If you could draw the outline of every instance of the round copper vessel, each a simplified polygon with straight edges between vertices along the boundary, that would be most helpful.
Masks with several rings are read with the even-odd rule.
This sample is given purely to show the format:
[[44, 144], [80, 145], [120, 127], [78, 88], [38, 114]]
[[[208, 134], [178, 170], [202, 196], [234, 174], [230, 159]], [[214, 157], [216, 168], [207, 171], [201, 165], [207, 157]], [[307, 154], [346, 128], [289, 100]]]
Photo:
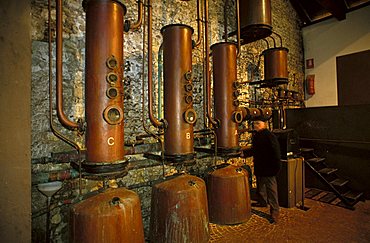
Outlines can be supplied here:
[[198, 243], [208, 242], [209, 238], [209, 223], [207, 201], [207, 196], [205, 182], [201, 179], [197, 177], [189, 175], [180, 175], [173, 179], [169, 179], [153, 186], [152, 190], [152, 194], [150, 226], [150, 242], [173, 243], [191, 242]]
[[239, 142], [237, 130], [239, 122], [235, 115], [237, 111], [237, 91], [233, 84], [237, 81], [237, 46], [232, 43], [218, 43], [211, 46], [212, 53], [213, 67], [214, 91], [214, 100], [215, 118], [220, 121], [220, 125], [216, 130], [218, 151], [221, 153], [226, 151], [239, 150]]
[[288, 82], [288, 68], [287, 59], [288, 49], [283, 47], [279, 47], [275, 48], [271, 48], [263, 51], [262, 54], [264, 57], [264, 80], [274, 82], [275, 84], [279, 84]]
[[109, 189], [106, 191], [95, 196], [89, 198], [76, 204], [71, 208], [70, 227], [70, 242], [77, 243], [110, 243], [114, 242], [129, 243], [144, 243], [144, 236], [141, 212], [140, 201], [138, 196], [135, 192], [122, 188], [118, 189]]
[[168, 123], [168, 127], [165, 132], [164, 138], [165, 148], [165, 155], [167, 159], [180, 162], [184, 160], [193, 159], [194, 155], [193, 140], [193, 125], [196, 121], [197, 117], [193, 108], [192, 77], [192, 37], [193, 29], [187, 25], [177, 24], [164, 26], [161, 31], [163, 38], [163, 56], [164, 78], [164, 117]]
[[210, 173], [207, 178], [207, 189], [209, 213], [210, 222], [218, 224], [236, 224], [245, 222], [251, 217], [251, 207], [250, 194], [248, 180], [248, 172], [240, 167], [229, 165], [229, 166], [216, 170]]
[[123, 88], [122, 84], [123, 76], [123, 30], [124, 16], [126, 12], [126, 7], [118, 1], [107, 1], [90, 0], [82, 2], [86, 13], [86, 68], [85, 85], [86, 107], [85, 115], [87, 123], [86, 140], [86, 167], [88, 168], [99, 165], [113, 164], [124, 160], [124, 133], [123, 110]]
[[262, 39], [272, 34], [271, 8], [271, 4], [270, 0], [241, 0], [240, 3], [240, 19], [241, 33], [241, 37], [244, 41], [244, 43], [249, 43], [257, 40]]

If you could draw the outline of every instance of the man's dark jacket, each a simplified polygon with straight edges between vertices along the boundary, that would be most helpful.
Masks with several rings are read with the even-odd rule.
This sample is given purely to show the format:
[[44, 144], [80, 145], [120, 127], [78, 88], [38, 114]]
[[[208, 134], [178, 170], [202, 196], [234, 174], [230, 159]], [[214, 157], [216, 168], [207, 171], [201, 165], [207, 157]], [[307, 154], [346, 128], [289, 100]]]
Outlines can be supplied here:
[[261, 176], [265, 177], [276, 176], [279, 171], [281, 166], [280, 155], [280, 148], [279, 143], [276, 136], [271, 132], [267, 128], [262, 130], [255, 133], [252, 139], [252, 151], [254, 159], [254, 174], [257, 176]]

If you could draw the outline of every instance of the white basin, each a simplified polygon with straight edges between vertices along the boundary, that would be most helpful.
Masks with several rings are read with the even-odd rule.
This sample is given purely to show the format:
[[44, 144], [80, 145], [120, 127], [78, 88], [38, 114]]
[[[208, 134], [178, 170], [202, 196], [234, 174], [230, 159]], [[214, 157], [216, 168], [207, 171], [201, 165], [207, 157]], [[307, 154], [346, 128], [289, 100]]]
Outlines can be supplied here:
[[62, 182], [60, 181], [53, 181], [55, 182], [50, 182], [46, 183], [38, 184], [38, 190], [44, 194], [45, 196], [50, 197], [54, 195], [62, 186]]

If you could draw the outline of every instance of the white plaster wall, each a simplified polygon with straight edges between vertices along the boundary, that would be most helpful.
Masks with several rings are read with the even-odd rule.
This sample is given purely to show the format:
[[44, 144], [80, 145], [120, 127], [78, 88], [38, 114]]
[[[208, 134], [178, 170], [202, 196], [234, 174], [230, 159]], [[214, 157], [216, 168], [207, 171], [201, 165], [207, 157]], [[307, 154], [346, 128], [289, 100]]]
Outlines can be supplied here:
[[342, 21], [331, 19], [325, 21], [314, 25], [303, 28], [303, 33], [304, 51], [305, 59], [314, 58], [315, 68], [305, 70], [306, 75], [315, 74], [315, 94], [306, 100], [306, 107], [334, 106], [338, 105], [337, 90], [336, 63], [336, 57], [344, 55], [358, 52], [370, 49], [370, 6], [367, 7], [348, 13], [346, 19]]

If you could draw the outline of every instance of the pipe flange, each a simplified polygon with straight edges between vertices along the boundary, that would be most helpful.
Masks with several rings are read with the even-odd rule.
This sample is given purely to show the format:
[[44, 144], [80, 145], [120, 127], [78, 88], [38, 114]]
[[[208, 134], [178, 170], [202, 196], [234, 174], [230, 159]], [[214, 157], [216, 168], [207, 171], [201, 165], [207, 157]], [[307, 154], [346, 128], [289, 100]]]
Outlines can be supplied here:
[[185, 101], [187, 104], [191, 104], [193, 101], [193, 96], [191, 95], [186, 95], [185, 100]]
[[106, 107], [103, 113], [103, 116], [106, 122], [111, 125], [115, 125], [121, 123], [123, 119], [123, 112], [122, 108], [117, 105], [111, 105], [107, 107]]
[[107, 82], [111, 85], [115, 85], [119, 78], [117, 74], [113, 72], [109, 72], [106, 76], [106, 78]]
[[188, 71], [184, 74], [185, 79], [188, 81], [190, 81], [192, 78], [192, 71], [190, 70]]
[[236, 98], [240, 95], [240, 91], [238, 90], [234, 90], [233, 93], [234, 98]]
[[193, 89], [193, 84], [192, 83], [188, 83], [183, 87], [185, 87], [185, 91], [187, 92], [191, 92]]
[[197, 119], [197, 115], [194, 109], [190, 108], [191, 109], [186, 110], [184, 114], [184, 120], [189, 124], [193, 124], [195, 123]]
[[233, 105], [236, 107], [238, 107], [240, 103], [238, 99], [236, 99], [233, 101]]
[[243, 114], [241, 110], [238, 110], [234, 112], [232, 116], [234, 122], [240, 124], [243, 120]]
[[106, 60], [106, 64], [108, 68], [113, 70], [113, 69], [117, 68], [118, 64], [118, 62], [115, 56], [113, 55], [112, 55]]
[[233, 84], [233, 88], [236, 89], [240, 88], [241, 86], [241, 85], [238, 81], [234, 81]]
[[109, 87], [106, 92], [107, 97], [111, 99], [114, 99], [118, 97], [119, 93], [118, 89], [115, 87]]

